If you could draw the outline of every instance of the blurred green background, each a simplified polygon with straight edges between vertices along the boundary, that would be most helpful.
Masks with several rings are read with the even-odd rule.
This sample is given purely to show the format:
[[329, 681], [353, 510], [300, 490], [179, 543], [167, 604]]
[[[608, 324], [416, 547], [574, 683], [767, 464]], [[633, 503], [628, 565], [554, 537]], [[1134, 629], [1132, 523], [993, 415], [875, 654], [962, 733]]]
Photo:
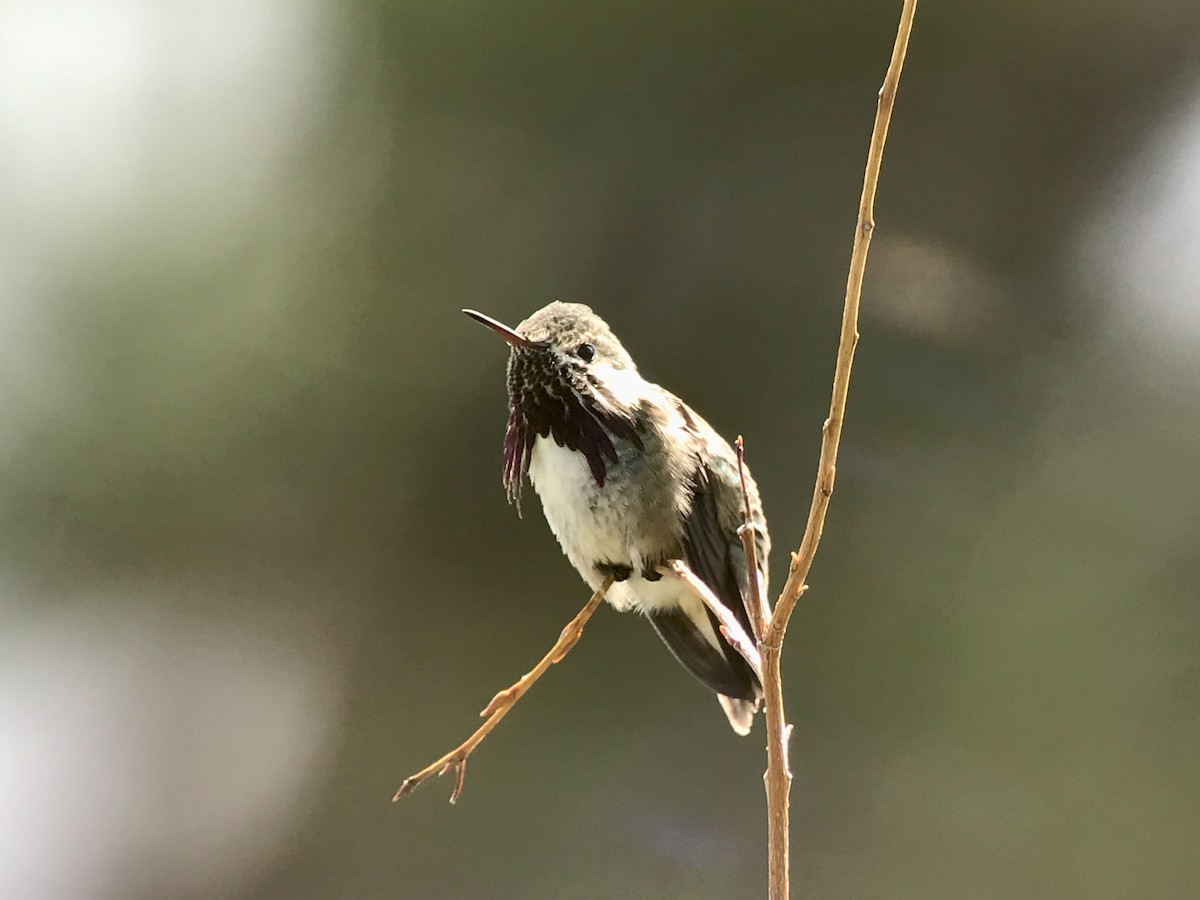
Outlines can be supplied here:
[[[443, 780], [392, 806], [398, 781], [466, 736], [486, 699], [534, 663], [587, 596], [529, 496], [524, 520], [506, 505], [500, 483], [505, 348], [457, 311], [467, 305], [514, 323], [554, 297], [588, 302], [610, 321], [649, 377], [683, 396], [728, 437], [744, 433], [774, 534], [776, 583], [803, 529], [824, 417], [863, 160], [899, 2], [397, 3], [8, 0], [0, 8], [0, 888], [3, 898], [757, 898], [766, 894], [762, 732], [736, 739], [708, 692], [679, 668], [643, 621], [602, 609], [573, 655], [534, 690], [476, 755], [458, 807]], [[792, 622], [783, 666], [794, 734], [793, 867], [796, 898], [1194, 898], [1200, 840], [1200, 474], [1200, 5], [1176, 0], [951, 4], [925, 0], [919, 13], [883, 173], [838, 490], [807, 595]]]

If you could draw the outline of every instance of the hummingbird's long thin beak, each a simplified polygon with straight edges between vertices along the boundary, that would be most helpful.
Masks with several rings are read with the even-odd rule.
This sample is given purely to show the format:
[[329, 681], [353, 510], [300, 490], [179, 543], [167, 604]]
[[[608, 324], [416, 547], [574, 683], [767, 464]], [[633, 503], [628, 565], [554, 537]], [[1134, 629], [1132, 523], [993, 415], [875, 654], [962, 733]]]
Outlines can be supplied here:
[[539, 347], [540, 343], [529, 340], [511, 328], [496, 320], [486, 315], [471, 309], [463, 309], [462, 312], [498, 334], [511, 345], [519, 347]]

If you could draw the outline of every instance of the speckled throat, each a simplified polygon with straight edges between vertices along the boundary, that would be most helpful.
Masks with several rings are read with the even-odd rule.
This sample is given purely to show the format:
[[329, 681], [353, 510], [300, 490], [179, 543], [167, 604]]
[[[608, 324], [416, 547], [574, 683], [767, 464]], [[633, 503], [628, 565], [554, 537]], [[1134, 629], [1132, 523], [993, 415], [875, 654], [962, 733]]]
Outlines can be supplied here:
[[598, 487], [604, 486], [609, 465], [619, 462], [614, 438], [625, 438], [641, 450], [643, 443], [637, 429], [633, 410], [624, 409], [594, 375], [581, 365], [556, 355], [547, 348], [535, 347], [514, 348], [508, 363], [507, 378], [509, 414], [504, 443], [503, 482], [510, 501], [519, 501], [523, 479], [528, 472], [535, 438], [550, 436], [559, 445], [583, 454]]

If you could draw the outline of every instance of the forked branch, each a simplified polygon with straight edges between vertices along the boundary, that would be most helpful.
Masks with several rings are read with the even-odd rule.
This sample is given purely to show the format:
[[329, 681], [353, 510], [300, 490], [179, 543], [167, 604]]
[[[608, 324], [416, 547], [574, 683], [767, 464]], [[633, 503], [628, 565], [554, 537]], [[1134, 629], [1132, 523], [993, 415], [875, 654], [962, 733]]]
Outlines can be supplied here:
[[580, 611], [563, 629], [555, 644], [536, 666], [512, 685], [496, 694], [479, 715], [488, 719], [476, 731], [461, 744], [429, 765], [405, 779], [393, 797], [393, 802], [414, 790], [432, 776], [441, 776], [452, 770], [456, 773], [455, 785], [450, 797], [451, 804], [456, 802], [463, 788], [467, 762], [470, 755], [533, 684], [553, 665], [561, 661], [580, 638], [585, 625], [601, 602], [614, 581], [609, 575]]

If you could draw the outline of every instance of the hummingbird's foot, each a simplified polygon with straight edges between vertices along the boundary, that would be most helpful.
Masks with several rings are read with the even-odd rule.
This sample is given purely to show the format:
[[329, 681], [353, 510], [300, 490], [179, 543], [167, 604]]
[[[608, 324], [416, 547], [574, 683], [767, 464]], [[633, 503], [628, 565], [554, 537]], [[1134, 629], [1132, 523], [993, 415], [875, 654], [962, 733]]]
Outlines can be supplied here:
[[627, 565], [612, 563], [596, 563], [594, 568], [604, 576], [612, 578], [614, 582], [623, 582], [628, 580], [632, 576], [633, 572], [632, 568]]
[[657, 566], [648, 566], [643, 570], [641, 578], [649, 582], [656, 582], [663, 577]]

